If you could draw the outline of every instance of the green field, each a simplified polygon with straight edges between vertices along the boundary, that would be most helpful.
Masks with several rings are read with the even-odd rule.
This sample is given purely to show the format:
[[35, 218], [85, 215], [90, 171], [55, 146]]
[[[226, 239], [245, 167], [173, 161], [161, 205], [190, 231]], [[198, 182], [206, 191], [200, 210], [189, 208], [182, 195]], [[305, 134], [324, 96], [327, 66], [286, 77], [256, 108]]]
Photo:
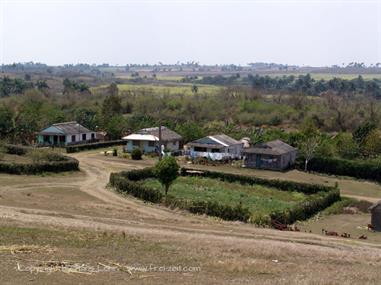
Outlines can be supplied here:
[[[148, 93], [164, 95], [167, 94], [175, 95], [179, 94], [186, 95], [192, 95], [192, 88], [193, 84], [183, 83], [175, 83], [170, 85], [158, 84], [118, 84], [118, 88], [120, 92], [137, 92], [143, 94], [150, 94]], [[198, 88], [197, 94], [203, 94], [212, 95], [217, 93], [222, 87], [211, 85], [200, 84], [196, 84]], [[99, 89], [107, 87], [109, 85], [101, 85], [96, 87], [91, 88], [92, 93], [93, 92]]]
[[[135, 91], [144, 92], [142, 91], [148, 92], [164, 94], [177, 94], [192, 95], [192, 84], [165, 85], [143, 84], [119, 84], [118, 87], [121, 92], [125, 91], [129, 91], [133, 92]], [[210, 85], [197, 85], [199, 94], [213, 94], [217, 92], [221, 87]]]
[[[245, 207], [247, 207], [253, 215], [262, 214], [268, 214], [272, 211], [277, 210], [283, 210], [291, 207], [307, 197], [303, 193], [280, 191], [274, 188], [266, 187], [258, 185], [243, 185], [239, 183], [232, 183], [221, 181], [216, 179], [193, 177], [179, 177], [170, 188], [169, 194], [179, 199], [198, 200], [204, 200], [217, 201], [222, 204], [226, 205], [235, 206], [240, 203]], [[148, 179], [140, 183], [145, 186], [157, 189], [164, 193], [164, 189], [156, 179]]]

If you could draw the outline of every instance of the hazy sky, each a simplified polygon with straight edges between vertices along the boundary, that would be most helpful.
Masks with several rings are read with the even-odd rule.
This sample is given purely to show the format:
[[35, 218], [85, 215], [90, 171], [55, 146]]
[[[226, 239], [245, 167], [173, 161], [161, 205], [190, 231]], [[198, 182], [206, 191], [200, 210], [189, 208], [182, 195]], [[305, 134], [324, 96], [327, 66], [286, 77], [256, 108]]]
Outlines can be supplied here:
[[80, 62], [93, 63], [107, 63], [123, 65], [127, 63], [168, 63], [183, 62], [192, 60], [207, 64], [227, 63], [244, 64], [251, 62], [272, 62], [305, 65], [327, 65], [347, 63], [353, 61], [369, 63], [381, 62], [381, 0], [365, 1], [315, 1], [311, 0], [289, 1], [220, 1], [216, 0], [202, 1], [147, 1], [92, 1], [54, 0], [36, 1], [0, 0], [0, 63], [7, 63], [33, 61], [53, 64], [76, 63]]

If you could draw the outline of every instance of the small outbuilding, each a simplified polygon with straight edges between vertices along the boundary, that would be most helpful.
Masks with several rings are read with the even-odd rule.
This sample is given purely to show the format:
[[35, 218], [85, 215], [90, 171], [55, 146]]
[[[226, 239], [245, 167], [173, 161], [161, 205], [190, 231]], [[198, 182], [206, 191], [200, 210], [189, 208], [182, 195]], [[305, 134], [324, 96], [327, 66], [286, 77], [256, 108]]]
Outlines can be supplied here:
[[274, 170], [284, 170], [291, 167], [295, 162], [297, 154], [297, 149], [280, 140], [276, 140], [265, 143], [258, 144], [251, 148], [244, 149], [243, 152], [244, 159], [243, 166], [248, 168], [252, 168]]
[[369, 209], [371, 213], [371, 225], [373, 226], [373, 230], [377, 231], [381, 231], [381, 200], [370, 207], [369, 208]]
[[[125, 148], [127, 152], [131, 152], [134, 148], [139, 148], [142, 152], [149, 153], [159, 152], [159, 127], [148, 128], [142, 129], [137, 132], [124, 137], [121, 139], [126, 140], [126, 144]], [[181, 145], [182, 139], [181, 135], [180, 135], [166, 127], [162, 126], [161, 129], [161, 144], [165, 146], [163, 147], [167, 150], [174, 152], [179, 150]]]
[[72, 144], [77, 144], [91, 142], [96, 141], [96, 133], [88, 129], [75, 121], [70, 122], [56, 123], [44, 129], [38, 133], [37, 138], [37, 142], [39, 145], [56, 146], [64, 146]]

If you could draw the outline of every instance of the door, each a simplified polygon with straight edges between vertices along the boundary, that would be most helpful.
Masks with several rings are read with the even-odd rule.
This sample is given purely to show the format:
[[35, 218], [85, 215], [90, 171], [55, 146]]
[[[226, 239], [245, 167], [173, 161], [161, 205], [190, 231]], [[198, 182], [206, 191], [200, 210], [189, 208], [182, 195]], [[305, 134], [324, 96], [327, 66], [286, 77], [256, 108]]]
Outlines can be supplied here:
[[261, 155], [257, 154], [256, 157], [256, 168], [260, 168], [261, 166]]

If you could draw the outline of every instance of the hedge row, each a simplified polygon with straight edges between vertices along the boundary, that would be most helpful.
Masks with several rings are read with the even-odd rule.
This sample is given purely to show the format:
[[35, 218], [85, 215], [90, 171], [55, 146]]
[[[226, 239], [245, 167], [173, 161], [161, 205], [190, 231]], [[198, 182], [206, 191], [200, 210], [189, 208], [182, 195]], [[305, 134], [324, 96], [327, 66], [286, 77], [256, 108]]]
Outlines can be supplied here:
[[[0, 162], [0, 172], [12, 174], [37, 174], [45, 172], [55, 172], [74, 171], [79, 170], [79, 161], [73, 158], [65, 156], [58, 154], [49, 154], [48, 159], [52, 160], [50, 161], [38, 163], [21, 164], [6, 162]], [[25, 155], [29, 151], [34, 149], [29, 147], [14, 145], [9, 145], [5, 145], [7, 153], [11, 154], [20, 155]]]
[[313, 216], [318, 212], [323, 210], [332, 204], [340, 199], [340, 194], [339, 190], [334, 188], [328, 192], [324, 192], [316, 194], [312, 194], [307, 200], [299, 203], [287, 210], [274, 212], [270, 214], [270, 218], [284, 224], [291, 224], [299, 220], [305, 220]]
[[[298, 191], [309, 195], [307, 201], [302, 202], [287, 210], [274, 212], [270, 214], [267, 223], [271, 223], [271, 219], [286, 224], [291, 224], [298, 220], [305, 220], [340, 199], [339, 191], [337, 188], [296, 182], [275, 180], [270, 180], [253, 177], [216, 172], [208, 171], [200, 171], [191, 169], [181, 168], [181, 175], [195, 175], [223, 180], [223, 181], [236, 182], [251, 184], [259, 184], [277, 188], [284, 191]], [[205, 214], [218, 217], [227, 220], [238, 220], [248, 222], [252, 218], [250, 211], [246, 208], [239, 204], [235, 206], [224, 205], [214, 201], [189, 200], [179, 199], [169, 195], [165, 198], [162, 193], [158, 190], [142, 186], [138, 181], [150, 178], [155, 177], [153, 167], [140, 170], [136, 170], [111, 174], [110, 179], [111, 186], [115, 187], [118, 192], [130, 194], [138, 198], [155, 203], [163, 203], [167, 206], [176, 207], [187, 210], [193, 213]]]
[[68, 159], [63, 161], [49, 162], [40, 163], [32, 164], [24, 164], [8, 163], [0, 162], [0, 172], [12, 174], [37, 174], [45, 172], [55, 172], [74, 171], [79, 170], [79, 163], [76, 159], [72, 158], [68, 158]]
[[301, 183], [290, 181], [270, 179], [265, 179], [251, 176], [247, 176], [227, 173], [211, 171], [193, 169], [187, 168], [181, 168], [181, 175], [194, 176], [198, 176], [218, 179], [229, 182], [239, 182], [243, 184], [256, 184], [276, 188], [283, 191], [292, 191], [301, 192], [305, 194], [314, 194], [320, 192], [328, 192], [333, 188], [325, 186], [316, 184]]
[[227, 220], [238, 220], [246, 222], [250, 219], [250, 213], [248, 209], [244, 208], [240, 205], [233, 207], [210, 201], [196, 201], [179, 199], [169, 195], [165, 198], [163, 194], [158, 190], [141, 185], [136, 181], [154, 177], [152, 167], [140, 170], [135, 170], [127, 172], [113, 173], [110, 176], [110, 185], [116, 189], [120, 193], [126, 193], [143, 200], [155, 203], [162, 203], [173, 208], [175, 207], [187, 210], [193, 213], [204, 214], [221, 218]]
[[273, 187], [283, 191], [294, 191], [301, 192], [308, 195], [307, 200], [299, 203], [294, 206], [293, 207], [283, 211], [278, 211], [270, 214], [270, 218], [284, 224], [291, 224], [299, 220], [304, 220], [309, 218], [329, 206], [336, 201], [340, 199], [340, 194], [337, 187], [329, 187], [321, 185], [279, 180], [265, 179], [249, 176], [238, 175], [234, 174], [210, 171], [200, 171], [195, 169], [181, 168], [181, 175], [194, 176], [198, 176], [218, 179], [229, 182], [239, 182], [243, 184], [251, 184], [249, 185], [257, 184], [270, 187]]
[[[381, 164], [376, 162], [368, 161], [356, 161], [334, 158], [317, 157], [310, 160], [308, 164], [308, 170], [334, 175], [349, 176], [362, 179], [367, 179], [376, 181], [381, 182]], [[297, 160], [296, 167], [300, 169], [304, 169], [304, 161], [302, 157]]]
[[19, 155], [25, 155], [28, 151], [33, 149], [32, 147], [22, 146], [18, 145], [6, 144], [4, 145], [6, 152], [6, 153], [10, 154]]
[[154, 203], [161, 203], [163, 196], [161, 192], [155, 189], [145, 187], [137, 183], [118, 173], [111, 173], [110, 178], [110, 185], [114, 187], [118, 192], [122, 193], [126, 193], [143, 200], [148, 201]]
[[95, 149], [107, 147], [120, 145], [124, 145], [126, 142], [122, 140], [114, 140], [112, 141], [101, 142], [93, 143], [81, 144], [66, 146], [66, 152], [69, 153], [73, 153], [82, 151]]
[[195, 201], [180, 199], [170, 196], [168, 196], [165, 202], [166, 205], [175, 208], [180, 208], [196, 214], [205, 214], [209, 216], [217, 217], [225, 220], [238, 221], [248, 222], [251, 216], [251, 213], [248, 208], [244, 207], [240, 204], [238, 204], [235, 206], [226, 205], [213, 201], [195, 200]]

